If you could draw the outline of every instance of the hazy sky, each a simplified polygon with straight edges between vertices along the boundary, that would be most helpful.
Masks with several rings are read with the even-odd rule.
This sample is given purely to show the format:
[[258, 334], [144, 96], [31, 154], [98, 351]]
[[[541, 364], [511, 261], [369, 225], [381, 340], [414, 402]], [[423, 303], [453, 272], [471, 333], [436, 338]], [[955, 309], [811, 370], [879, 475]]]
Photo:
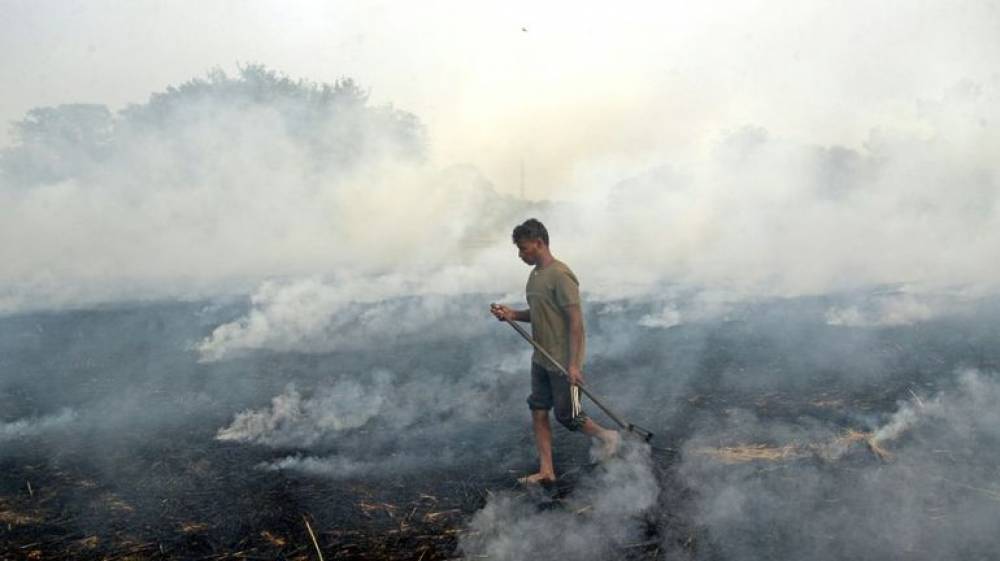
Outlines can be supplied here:
[[[614, 162], [634, 165], [663, 160], [664, 154], [694, 149], [728, 129], [754, 123], [786, 138], [817, 143], [861, 144], [873, 126], [918, 127], [915, 104], [922, 98], [937, 98], [963, 80], [995, 81], [1000, 55], [998, 2], [979, 0], [939, 2], [888, 1], [646, 2], [406, 2], [148, 1], [2, 0], [0, 23], [0, 120], [8, 124], [32, 107], [74, 102], [104, 103], [115, 109], [218, 67], [231, 71], [237, 63], [260, 62], [294, 77], [328, 82], [349, 75], [371, 90], [373, 99], [413, 111], [429, 125], [436, 164], [470, 163], [480, 166], [502, 191], [517, 192], [520, 160], [525, 160], [529, 194], [544, 195], [553, 187], [569, 182], [580, 166]], [[11, 142], [5, 130], [2, 145]]]

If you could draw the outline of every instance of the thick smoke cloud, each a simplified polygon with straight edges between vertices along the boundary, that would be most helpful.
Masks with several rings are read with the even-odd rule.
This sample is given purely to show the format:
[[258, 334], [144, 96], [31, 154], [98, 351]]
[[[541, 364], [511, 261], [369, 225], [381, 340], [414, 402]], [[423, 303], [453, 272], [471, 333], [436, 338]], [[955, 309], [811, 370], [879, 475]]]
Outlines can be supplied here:
[[[989, 259], [999, 250], [995, 152], [1000, 148], [996, 127], [997, 83], [966, 83], [914, 107], [921, 130], [895, 129], [875, 122], [863, 147], [826, 146], [776, 137], [761, 126], [737, 128], [690, 155], [665, 154], [647, 171], [611, 166], [580, 170], [577, 183], [556, 195], [561, 204], [535, 204], [496, 194], [489, 182], [468, 166], [439, 170], [423, 162], [425, 134], [416, 117], [391, 108], [367, 106], [364, 92], [350, 81], [329, 85], [295, 82], [260, 67], [246, 67], [235, 79], [218, 72], [159, 94], [116, 115], [99, 106], [66, 106], [36, 109], [17, 125], [20, 143], [4, 151], [0, 189], [5, 287], [0, 306], [8, 312], [167, 296], [188, 298], [249, 292], [268, 279], [319, 278], [332, 283], [377, 283], [381, 297], [408, 296], [431, 275], [442, 281], [433, 291], [450, 295], [519, 285], [507, 235], [512, 224], [531, 214], [541, 217], [552, 228], [554, 249], [588, 279], [585, 286], [594, 296], [608, 298], [658, 293], [666, 284], [728, 291], [734, 299], [812, 294], [904, 282], [915, 295], [942, 290], [993, 291], [998, 280]], [[830, 314], [833, 322], [890, 324], [904, 319], [860, 317], [849, 308]], [[905, 314], [927, 317], [918, 301]], [[647, 323], [670, 323], [671, 318], [650, 318]], [[440, 274], [455, 266], [459, 276]]]
[[70, 105], [35, 109], [16, 125], [19, 143], [3, 152], [0, 180], [0, 255], [4, 256], [2, 310], [45, 309], [168, 296], [184, 298], [248, 292], [264, 279], [336, 274], [349, 276], [390, 270], [416, 277], [471, 247], [493, 239], [509, 211], [526, 206], [498, 196], [475, 170], [457, 167], [442, 171], [422, 166], [426, 141], [423, 127], [414, 116], [396, 109], [367, 105], [365, 92], [349, 80], [323, 85], [289, 79], [261, 67], [248, 66], [233, 78], [219, 71], [152, 96], [149, 102], [112, 114], [101, 106]]
[[[453, 236], [424, 238], [442, 254], [410, 247], [421, 259], [404, 259], [393, 273], [372, 272], [263, 284], [257, 291], [253, 313], [219, 329], [198, 347], [208, 361], [235, 350], [256, 348], [318, 350], [354, 345], [369, 334], [422, 330], [422, 318], [434, 320], [453, 295], [508, 289], [521, 283], [505, 234], [527, 212], [540, 214], [552, 228], [554, 250], [583, 274], [589, 298], [607, 301], [629, 298], [662, 299], [664, 307], [639, 319], [640, 326], [665, 329], [691, 319], [725, 317], [728, 306], [761, 298], [855, 291], [859, 299], [828, 307], [825, 313], [829, 325], [865, 327], [906, 325], [925, 321], [995, 291], [998, 279], [988, 263], [1000, 245], [995, 226], [1000, 217], [993, 202], [995, 164], [982, 150], [999, 145], [995, 130], [975, 124], [994, 112], [992, 90], [967, 86], [949, 94], [949, 105], [931, 105], [925, 113], [934, 133], [918, 137], [897, 132], [873, 131], [870, 143], [862, 150], [805, 146], [772, 138], [760, 128], [742, 129], [723, 138], [703, 160], [658, 168], [627, 181], [599, 185], [555, 206], [495, 205], [496, 198], [478, 198], [464, 206]], [[374, 316], [356, 317], [350, 302], [390, 299]], [[377, 261], [381, 252], [393, 250], [391, 235], [367, 257]], [[356, 328], [354, 333], [330, 338], [330, 332], [350, 324]], [[863, 294], [866, 288], [897, 286], [883, 294]], [[492, 225], [492, 231], [469, 233], [476, 222]], [[950, 194], [942, 199], [945, 184]]]
[[[560, 221], [558, 230], [584, 233], [580, 245], [588, 249], [572, 255], [593, 271], [590, 282], [611, 287], [623, 278], [640, 283], [664, 279], [687, 284], [730, 288], [740, 294], [788, 295], [825, 292], [889, 283], [910, 282], [918, 289], [973, 286], [996, 288], [995, 270], [985, 265], [996, 246], [995, 163], [990, 155], [1000, 144], [996, 129], [983, 123], [996, 122], [996, 87], [963, 86], [921, 111], [927, 131], [921, 134], [874, 128], [864, 146], [856, 148], [802, 144], [774, 137], [763, 128], [751, 127], [731, 132], [696, 161], [675, 161], [615, 185], [598, 185], [581, 213]], [[598, 266], [601, 256], [615, 255], [616, 267]]]

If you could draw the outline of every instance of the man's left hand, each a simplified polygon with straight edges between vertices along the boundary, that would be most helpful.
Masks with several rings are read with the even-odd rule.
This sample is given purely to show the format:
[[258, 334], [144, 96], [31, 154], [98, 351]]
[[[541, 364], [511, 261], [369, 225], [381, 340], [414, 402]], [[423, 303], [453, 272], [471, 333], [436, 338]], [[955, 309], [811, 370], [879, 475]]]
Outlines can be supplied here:
[[573, 385], [579, 386], [584, 384], [583, 374], [581, 370], [578, 366], [570, 366], [567, 370], [570, 383]]

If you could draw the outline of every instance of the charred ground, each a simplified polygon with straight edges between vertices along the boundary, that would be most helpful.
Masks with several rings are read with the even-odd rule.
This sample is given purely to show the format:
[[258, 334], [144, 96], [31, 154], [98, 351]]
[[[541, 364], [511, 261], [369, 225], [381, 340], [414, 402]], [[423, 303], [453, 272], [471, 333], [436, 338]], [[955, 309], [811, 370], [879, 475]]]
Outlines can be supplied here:
[[[21, 315], [0, 319], [0, 423], [0, 556], [13, 559], [310, 559], [316, 556], [304, 520], [308, 520], [327, 559], [442, 559], [460, 556], [459, 541], [470, 520], [497, 493], [524, 494], [513, 481], [532, 466], [533, 452], [524, 409], [525, 378], [504, 373], [504, 357], [527, 358], [514, 335], [501, 328], [459, 342], [423, 334], [372, 343], [372, 347], [320, 353], [258, 351], [220, 362], [199, 362], [193, 344], [245, 311], [245, 304], [216, 305], [171, 303], [74, 312]], [[984, 302], [975, 312], [899, 326], [831, 326], [821, 320], [829, 300], [805, 299], [744, 305], [721, 317], [658, 330], [634, 327], [652, 304], [623, 302], [593, 305], [588, 319], [593, 387], [629, 416], [658, 434], [651, 461], [659, 489], [656, 507], [634, 518], [628, 539], [610, 535], [610, 551], [622, 559], [653, 559], [669, 554], [701, 559], [740, 558], [706, 512], [693, 457], [704, 447], [807, 445], [815, 433], [782, 434], [760, 430], [759, 426], [822, 427], [828, 432], [874, 429], [903, 403], [949, 389], [955, 369], [1000, 370], [996, 307]], [[387, 413], [300, 445], [220, 441], [217, 434], [241, 411], [264, 407], [291, 382], [307, 394], [338, 380], [366, 375], [373, 369], [387, 369], [408, 393], [387, 395]], [[884, 460], [857, 445], [835, 461], [805, 455], [782, 461], [737, 462], [700, 469], [727, 478], [742, 470], [741, 481], [794, 483], [802, 472], [819, 472], [826, 482], [817, 500], [838, 505], [840, 489], [879, 469]], [[564, 478], [557, 488], [528, 495], [540, 512], [563, 509], [578, 483], [600, 468], [590, 464], [584, 440], [558, 429], [555, 461]], [[743, 546], [779, 558], [802, 550], [782, 545], [802, 540], [791, 525], [772, 524], [769, 531], [741, 537]], [[348, 458], [361, 469], [341, 473], [267, 467], [281, 458]], [[951, 495], [916, 506], [920, 515], [967, 532]], [[986, 513], [998, 513], [987, 489], [964, 480], [946, 486], [959, 496], [985, 497]], [[947, 451], [954, 466], [983, 460], [982, 452], [965, 446]], [[490, 395], [470, 413], [449, 403], [481, 392]], [[982, 557], [988, 544], [973, 531], [964, 554]], [[835, 557], [864, 556], [873, 550], [840, 546]], [[424, 379], [437, 394], [411, 397]], [[928, 551], [899, 551], [900, 558], [925, 559]], [[459, 303], [466, 307], [489, 301], [485, 296]], [[858, 516], [847, 497], [843, 516]], [[751, 415], [753, 422], [732, 422], [733, 415]]]

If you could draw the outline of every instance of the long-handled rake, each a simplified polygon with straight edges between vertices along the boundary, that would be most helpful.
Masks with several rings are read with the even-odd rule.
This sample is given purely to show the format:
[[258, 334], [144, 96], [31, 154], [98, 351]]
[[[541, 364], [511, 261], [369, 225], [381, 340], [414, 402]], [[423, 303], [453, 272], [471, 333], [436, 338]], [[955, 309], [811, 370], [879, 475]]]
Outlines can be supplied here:
[[[620, 416], [608, 407], [584, 384], [580, 384], [576, 387], [596, 405], [610, 418], [624, 430], [637, 436], [647, 443], [655, 436], [651, 431], [634, 424], [626, 421]], [[532, 338], [523, 328], [510, 319], [503, 319], [510, 325], [526, 340], [548, 360], [557, 367], [560, 373], [568, 379], [569, 375], [565, 367], [557, 361], [543, 348], [536, 342]]]

